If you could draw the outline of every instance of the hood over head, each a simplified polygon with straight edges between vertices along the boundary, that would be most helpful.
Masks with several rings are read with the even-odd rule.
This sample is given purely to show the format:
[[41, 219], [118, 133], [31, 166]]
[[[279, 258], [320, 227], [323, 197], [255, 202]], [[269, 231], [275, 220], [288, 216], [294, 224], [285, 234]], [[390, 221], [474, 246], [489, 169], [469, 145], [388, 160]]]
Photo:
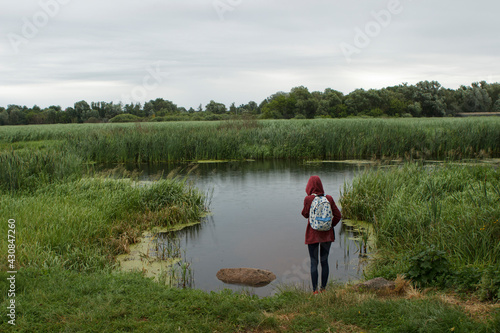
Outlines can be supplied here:
[[318, 195], [324, 195], [324, 192], [321, 180], [320, 180], [319, 176], [311, 176], [306, 186], [306, 191], [307, 195], [311, 195], [314, 193]]

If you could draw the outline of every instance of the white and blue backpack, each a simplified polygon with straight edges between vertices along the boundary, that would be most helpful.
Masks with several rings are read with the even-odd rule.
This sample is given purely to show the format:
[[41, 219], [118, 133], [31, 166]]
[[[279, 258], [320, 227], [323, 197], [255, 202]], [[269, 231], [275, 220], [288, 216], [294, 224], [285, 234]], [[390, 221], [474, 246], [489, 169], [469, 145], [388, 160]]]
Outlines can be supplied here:
[[329, 231], [332, 227], [332, 223], [333, 215], [331, 205], [326, 196], [318, 196], [314, 193], [315, 197], [310, 207], [309, 216], [309, 221], [310, 225], [314, 230], [321, 231]]

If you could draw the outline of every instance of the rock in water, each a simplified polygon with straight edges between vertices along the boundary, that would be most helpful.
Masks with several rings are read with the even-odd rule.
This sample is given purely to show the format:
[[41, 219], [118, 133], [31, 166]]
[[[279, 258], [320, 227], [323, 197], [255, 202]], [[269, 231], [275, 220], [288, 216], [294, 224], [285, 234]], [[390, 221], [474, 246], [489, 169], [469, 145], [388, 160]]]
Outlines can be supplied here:
[[216, 275], [217, 278], [225, 283], [232, 284], [239, 284], [254, 287], [261, 287], [266, 285], [276, 279], [276, 275], [267, 270], [258, 269], [252, 268], [225, 268], [219, 270]]

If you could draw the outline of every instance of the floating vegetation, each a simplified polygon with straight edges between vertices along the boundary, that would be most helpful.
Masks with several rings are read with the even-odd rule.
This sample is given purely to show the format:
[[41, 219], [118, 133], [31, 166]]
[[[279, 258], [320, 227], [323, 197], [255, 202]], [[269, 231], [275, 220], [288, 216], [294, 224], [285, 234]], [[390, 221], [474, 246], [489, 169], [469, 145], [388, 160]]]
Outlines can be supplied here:
[[194, 286], [194, 278], [192, 273], [191, 264], [182, 257], [182, 250], [176, 232], [183, 229], [201, 223], [199, 222], [194, 222], [176, 226], [172, 228], [156, 228], [152, 231], [145, 231], [136, 244], [130, 246], [129, 253], [120, 255], [116, 259], [122, 271], [138, 271], [142, 272], [144, 276], [152, 278], [156, 281], [166, 285], [185, 288]]
[[[369, 252], [375, 249], [375, 236], [373, 226], [371, 223], [346, 219], [342, 219], [343, 226], [345, 231], [342, 232], [349, 231], [353, 235], [346, 238], [353, 241], [354, 241], [357, 246], [357, 251], [360, 257], [367, 257]], [[344, 242], [347, 244], [349, 242]]]

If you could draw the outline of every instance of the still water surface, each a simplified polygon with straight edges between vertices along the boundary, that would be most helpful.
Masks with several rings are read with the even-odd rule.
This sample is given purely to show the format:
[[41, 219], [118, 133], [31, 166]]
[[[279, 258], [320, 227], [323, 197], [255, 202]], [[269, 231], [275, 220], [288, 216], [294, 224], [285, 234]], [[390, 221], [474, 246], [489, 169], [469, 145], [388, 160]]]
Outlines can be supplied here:
[[[285, 161], [200, 163], [189, 176], [203, 192], [211, 193], [210, 209], [212, 214], [200, 225], [185, 229], [177, 233], [186, 260], [190, 262], [194, 278], [194, 287], [208, 291], [216, 291], [227, 288], [235, 290], [245, 290], [260, 296], [272, 295], [282, 283], [296, 284], [310, 289], [309, 260], [307, 246], [303, 243], [307, 221], [301, 214], [307, 181], [311, 175], [317, 175], [321, 178], [326, 193], [332, 195], [337, 204], [345, 181], [350, 183], [356, 173], [362, 170], [360, 166], [338, 163], [305, 163]], [[355, 280], [361, 277], [362, 271], [358, 242], [351, 239], [356, 233], [342, 222], [335, 227], [336, 241], [332, 245], [329, 259], [330, 267], [330, 280], [344, 281]], [[250, 267], [270, 270], [277, 276], [276, 280], [266, 287], [254, 288], [226, 284], [216, 279], [216, 273], [220, 268]], [[142, 170], [145, 177], [161, 172], [166, 175], [177, 166], [167, 165], [154, 168], [146, 168]], [[182, 176], [190, 168], [186, 166], [178, 172]]]

